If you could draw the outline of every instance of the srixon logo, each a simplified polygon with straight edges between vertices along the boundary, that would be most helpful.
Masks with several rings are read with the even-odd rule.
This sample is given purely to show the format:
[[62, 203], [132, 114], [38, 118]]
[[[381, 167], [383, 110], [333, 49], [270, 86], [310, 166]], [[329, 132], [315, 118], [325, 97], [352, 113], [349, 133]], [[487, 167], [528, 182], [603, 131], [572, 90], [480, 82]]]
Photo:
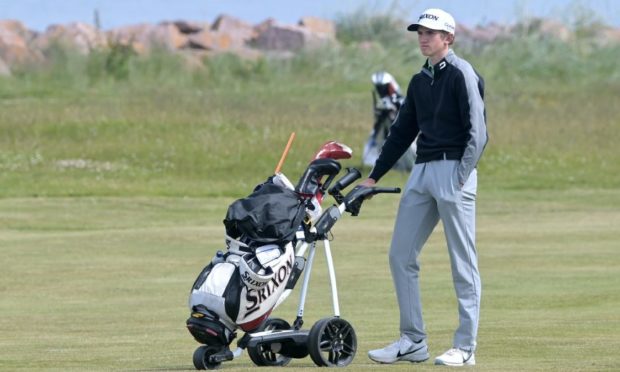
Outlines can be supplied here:
[[244, 272], [242, 275], [242, 278], [243, 282], [247, 283], [250, 285], [257, 287], [262, 287], [268, 284], [270, 282], [261, 282], [254, 279], [250, 276], [248, 272]]
[[[270, 281], [266, 283], [265, 287], [257, 290], [253, 289], [248, 289], [246, 296], [246, 300], [247, 302], [245, 318], [257, 311], [261, 308], [261, 304], [270, 299], [273, 294], [277, 292], [279, 287], [286, 284], [292, 269], [294, 261], [294, 255], [290, 255], [289, 259], [281, 266], [275, 272], [273, 277]], [[276, 303], [277, 298], [270, 301], [270, 306]]]
[[423, 19], [430, 19], [436, 21], [440, 18], [439, 17], [435, 15], [431, 14], [427, 14], [425, 13], [420, 16], [418, 21], [421, 21]]

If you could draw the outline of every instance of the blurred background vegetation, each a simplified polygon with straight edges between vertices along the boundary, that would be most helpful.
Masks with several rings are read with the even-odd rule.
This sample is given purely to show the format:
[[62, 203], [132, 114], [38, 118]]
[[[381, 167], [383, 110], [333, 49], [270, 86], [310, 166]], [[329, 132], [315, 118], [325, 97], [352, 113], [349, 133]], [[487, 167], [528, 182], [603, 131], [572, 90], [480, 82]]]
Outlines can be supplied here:
[[[201, 65], [189, 67], [182, 55], [155, 50], [149, 57], [139, 56], [120, 45], [84, 56], [57, 46], [44, 67], [24, 67], [9, 77], [0, 77], [0, 197], [109, 195], [194, 196], [242, 196], [272, 173], [291, 131], [298, 135], [283, 171], [295, 182], [318, 147], [329, 139], [343, 142], [354, 148], [354, 158], [344, 165], [361, 167], [361, 152], [372, 125], [371, 74], [379, 69], [391, 72], [404, 91], [412, 74], [418, 72], [424, 61], [418, 50], [415, 35], [404, 30], [405, 21], [396, 14], [371, 12], [363, 9], [336, 19], [339, 46], [303, 51], [290, 58], [267, 57], [249, 60], [226, 54], [203, 59]], [[486, 100], [490, 141], [480, 165], [480, 187], [484, 189], [525, 189], [614, 188], [620, 187], [620, 106], [617, 101], [620, 94], [620, 46], [601, 43], [595, 30], [602, 25], [587, 11], [575, 17], [570, 26], [574, 36], [568, 43], [549, 38], [532, 27], [486, 45], [459, 44], [459, 34], [453, 49], [471, 62], [486, 80]], [[403, 183], [407, 175], [392, 171], [383, 183]]]

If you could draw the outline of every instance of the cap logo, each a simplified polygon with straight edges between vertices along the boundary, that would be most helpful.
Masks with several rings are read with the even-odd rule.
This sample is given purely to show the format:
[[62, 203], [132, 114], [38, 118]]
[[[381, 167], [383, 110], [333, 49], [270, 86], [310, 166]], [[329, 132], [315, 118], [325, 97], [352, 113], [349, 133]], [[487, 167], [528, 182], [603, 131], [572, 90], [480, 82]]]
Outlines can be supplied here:
[[440, 18], [439, 17], [435, 15], [426, 13], [420, 16], [418, 21], [422, 20], [423, 19], [430, 19], [436, 21]]

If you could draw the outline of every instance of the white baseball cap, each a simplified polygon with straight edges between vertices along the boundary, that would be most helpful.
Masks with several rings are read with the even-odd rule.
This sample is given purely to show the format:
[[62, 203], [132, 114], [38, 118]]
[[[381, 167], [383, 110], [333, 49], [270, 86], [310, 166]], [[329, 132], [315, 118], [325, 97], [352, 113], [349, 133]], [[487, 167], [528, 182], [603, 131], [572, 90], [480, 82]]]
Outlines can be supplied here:
[[417, 22], [412, 24], [408, 26], [407, 31], [417, 31], [419, 26], [423, 26], [430, 29], [434, 30], [445, 31], [455, 35], [455, 21], [453, 17], [448, 13], [443, 10], [435, 8], [431, 8], [424, 11], [419, 17]]

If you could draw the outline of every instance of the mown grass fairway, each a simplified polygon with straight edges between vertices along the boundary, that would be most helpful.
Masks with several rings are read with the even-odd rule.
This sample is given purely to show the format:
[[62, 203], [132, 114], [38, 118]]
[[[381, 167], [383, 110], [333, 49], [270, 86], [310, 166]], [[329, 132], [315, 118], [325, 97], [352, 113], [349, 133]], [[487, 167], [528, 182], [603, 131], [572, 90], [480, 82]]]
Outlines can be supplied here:
[[[191, 354], [198, 345], [184, 327], [188, 289], [202, 267], [223, 244], [223, 217], [230, 198], [84, 198], [17, 198], [0, 200], [0, 243], [3, 257], [0, 308], [0, 369], [97, 370], [192, 370]], [[619, 306], [620, 258], [617, 253], [620, 236], [620, 192], [600, 190], [483, 192], [479, 196], [478, 238], [484, 290], [477, 370], [491, 371], [568, 370], [617, 370], [620, 326]], [[387, 264], [387, 249], [397, 196], [378, 196], [365, 205], [359, 218], [345, 218], [335, 227], [333, 249], [337, 270], [342, 316], [354, 325], [359, 340], [358, 354], [349, 370], [411, 370], [410, 364], [381, 367], [370, 362], [365, 353], [392, 340], [398, 332], [398, 314]], [[422, 288], [431, 353], [436, 354], [451, 346], [451, 335], [456, 323], [456, 310], [443, 235], [439, 227], [422, 254]], [[323, 254], [318, 253], [305, 315], [307, 327], [332, 312]], [[294, 318], [298, 294], [297, 290], [275, 314], [290, 321]], [[255, 368], [248, 357], [224, 365], [224, 370], [249, 370]], [[294, 360], [285, 370], [307, 369], [314, 366], [309, 358]], [[429, 362], [416, 366], [416, 370], [439, 370]]]

